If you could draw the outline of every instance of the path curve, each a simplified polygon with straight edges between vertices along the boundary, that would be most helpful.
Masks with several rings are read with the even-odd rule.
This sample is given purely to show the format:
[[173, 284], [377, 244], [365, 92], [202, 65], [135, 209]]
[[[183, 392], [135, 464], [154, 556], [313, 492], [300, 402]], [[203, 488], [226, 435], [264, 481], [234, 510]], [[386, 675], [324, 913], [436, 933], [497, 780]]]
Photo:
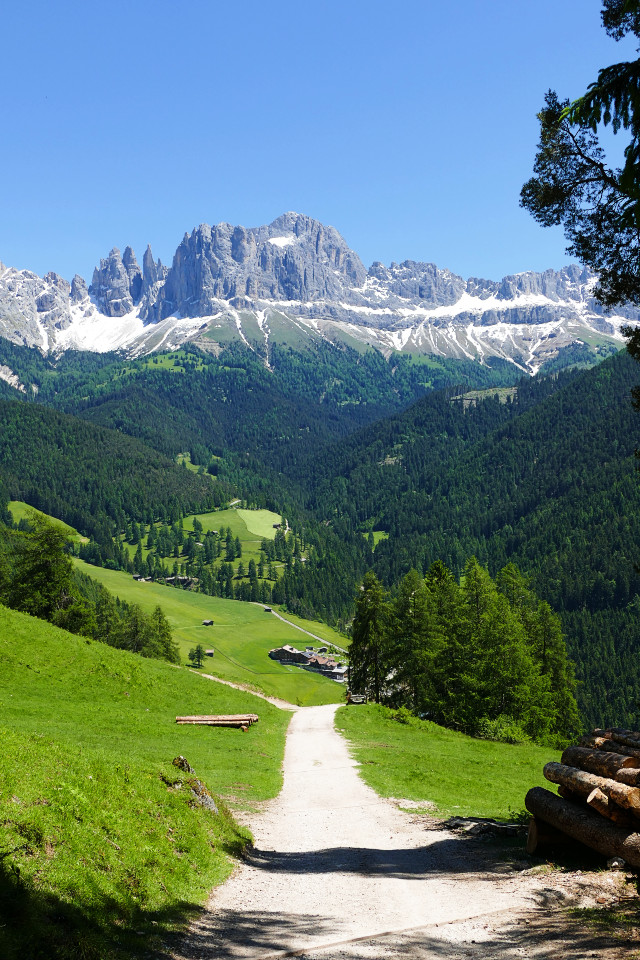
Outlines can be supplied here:
[[204, 914], [191, 928], [175, 956], [176, 960], [254, 960], [299, 951], [310, 952], [327, 945], [412, 928], [457, 923], [459, 929], [486, 928], [488, 919], [502, 911], [532, 907], [543, 884], [540, 878], [507, 872], [487, 872], [487, 867], [457, 836], [446, 830], [426, 830], [422, 820], [400, 811], [377, 795], [360, 779], [344, 739], [333, 729], [336, 705], [302, 708], [293, 715], [286, 744], [283, 788], [279, 796], [249, 820], [256, 844], [228, 881], [213, 892]]
[[282, 615], [277, 611], [271, 607], [270, 611], [274, 616], [284, 623], [327, 646], [331, 646], [347, 655], [349, 651], [332, 641], [328, 641], [293, 622]]
[[300, 709], [298, 706], [280, 698], [270, 696], [255, 689], [249, 685], [226, 680], [219, 677], [198, 671], [192, 670], [191, 672], [204, 678], [233, 688], [250, 694], [266, 701], [283, 710], [294, 712]]

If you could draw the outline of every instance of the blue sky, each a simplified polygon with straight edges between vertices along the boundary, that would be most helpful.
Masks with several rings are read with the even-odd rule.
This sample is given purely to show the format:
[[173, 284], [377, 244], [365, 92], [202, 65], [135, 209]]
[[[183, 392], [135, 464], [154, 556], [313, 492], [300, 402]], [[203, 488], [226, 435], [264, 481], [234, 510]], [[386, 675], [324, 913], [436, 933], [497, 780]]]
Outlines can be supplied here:
[[291, 209], [336, 226], [367, 266], [373, 261], [425, 260], [467, 276], [498, 278], [509, 272], [560, 266], [567, 261], [562, 230], [542, 230], [518, 204], [520, 185], [530, 176], [538, 131], [536, 116], [549, 86], [570, 99], [580, 94], [604, 64], [635, 56], [632, 43], [614, 44], [599, 25], [600, 0], [512, 0], [441, 2], [433, 0], [291, 2], [280, 0], [223, 4], [210, 0], [114, 0], [107, 4], [15, 1], [2, 12], [3, 49], [0, 64], [4, 140], [0, 154], [0, 260], [8, 265], [90, 278], [93, 267], [113, 246], [133, 245], [140, 261], [147, 242], [168, 263], [184, 233], [200, 223], [264, 224]]

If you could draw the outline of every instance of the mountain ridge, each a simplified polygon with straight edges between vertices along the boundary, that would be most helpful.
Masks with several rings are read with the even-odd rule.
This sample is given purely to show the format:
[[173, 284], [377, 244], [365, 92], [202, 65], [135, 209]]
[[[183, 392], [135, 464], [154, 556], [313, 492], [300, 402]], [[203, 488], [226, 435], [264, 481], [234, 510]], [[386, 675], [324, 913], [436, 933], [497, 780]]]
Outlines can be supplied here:
[[250, 228], [223, 223], [213, 226], [202, 224], [183, 237], [168, 268], [146, 248], [141, 269], [132, 248], [113, 248], [94, 270], [90, 286], [77, 274], [70, 283], [51, 271], [42, 278], [31, 272], [0, 265], [0, 335], [15, 343], [38, 347], [43, 353], [77, 349], [97, 351], [122, 350], [132, 356], [178, 347], [187, 341], [217, 352], [230, 342], [240, 342], [269, 362], [270, 345], [278, 342], [301, 347], [320, 338], [388, 354], [399, 352], [484, 361], [498, 356], [533, 374], [567, 347], [580, 345], [595, 353], [623, 343], [622, 327], [640, 323], [640, 309], [626, 305], [609, 314], [593, 297], [595, 274], [575, 265], [539, 273], [527, 271], [495, 281], [472, 277], [467, 280], [434, 264], [408, 260], [387, 266], [377, 261], [367, 270], [336, 229], [304, 215], [288, 212], [267, 225]]

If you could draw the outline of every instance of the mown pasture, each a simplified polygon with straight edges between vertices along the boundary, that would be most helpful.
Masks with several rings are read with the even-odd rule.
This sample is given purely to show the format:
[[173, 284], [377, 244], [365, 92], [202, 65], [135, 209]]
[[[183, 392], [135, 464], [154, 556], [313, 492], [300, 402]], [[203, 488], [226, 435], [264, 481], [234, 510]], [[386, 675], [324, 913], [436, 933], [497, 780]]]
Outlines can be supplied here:
[[[183, 662], [188, 662], [188, 652], [199, 644], [215, 651], [214, 656], [205, 658], [204, 671], [234, 682], [246, 684], [269, 695], [279, 697], [297, 705], [316, 705], [341, 701], [344, 696], [344, 686], [322, 676], [294, 667], [284, 666], [268, 658], [268, 650], [286, 643], [299, 647], [314, 643], [301, 631], [265, 611], [262, 605], [238, 602], [149, 582], [137, 582], [127, 573], [87, 565], [79, 560], [74, 560], [80, 570], [102, 584], [113, 594], [130, 603], [136, 603], [146, 612], [151, 612], [158, 604], [163, 609], [179, 647]], [[313, 633], [317, 623], [298, 620]], [[203, 626], [203, 620], [214, 620], [213, 626]]]

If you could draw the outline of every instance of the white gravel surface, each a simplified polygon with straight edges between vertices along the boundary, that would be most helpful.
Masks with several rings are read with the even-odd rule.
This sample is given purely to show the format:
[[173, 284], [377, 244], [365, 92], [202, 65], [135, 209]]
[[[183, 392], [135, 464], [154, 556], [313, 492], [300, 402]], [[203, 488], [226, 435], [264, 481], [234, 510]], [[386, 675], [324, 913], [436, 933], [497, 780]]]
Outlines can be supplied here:
[[256, 844], [225, 884], [215, 890], [201, 918], [193, 924], [174, 957], [178, 960], [237, 960], [291, 955], [330, 958], [406, 957], [427, 958], [498, 957], [502, 960], [548, 954], [526, 950], [517, 938], [504, 937], [515, 917], [522, 918], [530, 908], [560, 902], [564, 895], [547, 877], [522, 873], [483, 854], [483, 845], [427, 823], [425, 818], [400, 811], [391, 802], [381, 799], [359, 779], [345, 742], [334, 728], [335, 705], [299, 709], [292, 717], [284, 759], [284, 784], [281, 794], [248, 820]]

